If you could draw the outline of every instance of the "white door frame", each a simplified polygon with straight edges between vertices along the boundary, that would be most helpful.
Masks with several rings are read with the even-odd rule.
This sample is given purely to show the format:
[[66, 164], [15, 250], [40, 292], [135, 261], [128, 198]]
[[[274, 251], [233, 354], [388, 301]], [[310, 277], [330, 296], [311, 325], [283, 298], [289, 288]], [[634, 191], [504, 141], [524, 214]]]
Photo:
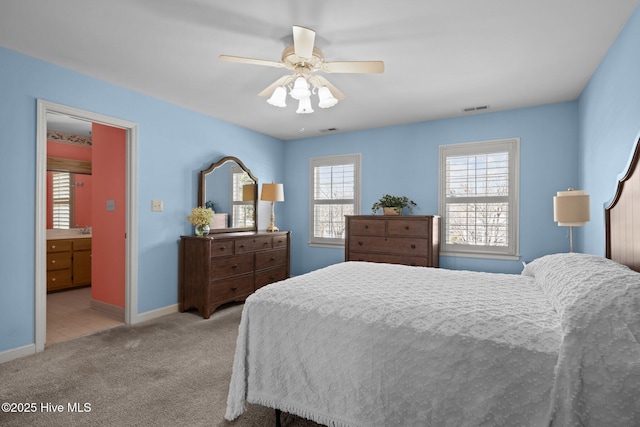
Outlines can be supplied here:
[[57, 113], [126, 130], [126, 220], [125, 269], [125, 324], [137, 323], [138, 291], [138, 241], [137, 218], [138, 214], [137, 191], [137, 124], [120, 119], [43, 100], [37, 99], [37, 135], [35, 234], [35, 350], [39, 352], [44, 350], [46, 339], [46, 297], [47, 293], [46, 284], [46, 210], [47, 134], [46, 113]]

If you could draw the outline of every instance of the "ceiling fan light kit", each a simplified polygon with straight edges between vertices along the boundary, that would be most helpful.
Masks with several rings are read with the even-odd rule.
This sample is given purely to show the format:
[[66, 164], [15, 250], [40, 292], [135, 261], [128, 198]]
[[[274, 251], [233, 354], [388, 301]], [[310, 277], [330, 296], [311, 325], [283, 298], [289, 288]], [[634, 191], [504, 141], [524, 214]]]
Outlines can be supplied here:
[[274, 91], [271, 97], [266, 101], [271, 105], [278, 107], [286, 107], [286, 88], [282, 86], [278, 86]]
[[293, 46], [284, 48], [280, 62], [265, 60], [224, 55], [219, 56], [219, 60], [290, 69], [294, 74], [281, 77], [257, 95], [262, 96], [269, 96], [267, 103], [277, 107], [286, 107], [286, 101], [287, 87], [291, 97], [299, 101], [297, 114], [307, 114], [313, 112], [310, 99], [311, 95], [317, 93], [319, 100], [318, 107], [323, 108], [330, 108], [346, 97], [324, 77], [313, 74], [318, 71], [329, 73], [383, 73], [385, 64], [381, 61], [355, 61], [325, 62], [322, 52], [314, 45], [315, 39], [315, 31], [299, 26], [293, 26]]

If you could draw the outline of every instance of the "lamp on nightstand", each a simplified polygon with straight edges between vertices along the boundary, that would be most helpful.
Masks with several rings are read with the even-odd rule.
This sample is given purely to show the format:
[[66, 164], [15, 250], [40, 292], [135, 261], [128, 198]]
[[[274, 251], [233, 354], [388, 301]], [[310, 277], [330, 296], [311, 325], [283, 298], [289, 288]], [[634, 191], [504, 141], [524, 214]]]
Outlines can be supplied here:
[[283, 184], [270, 183], [272, 184], [263, 184], [262, 189], [261, 200], [267, 201], [271, 201], [271, 222], [267, 230], [272, 232], [280, 230], [274, 224], [275, 217], [274, 212], [274, 202], [279, 202], [284, 201], [284, 195]]
[[554, 211], [554, 219], [558, 224], [558, 226], [570, 226], [570, 252], [573, 252], [573, 226], [584, 226], [590, 219], [589, 196], [582, 190], [574, 190], [570, 188], [566, 191], [557, 192], [557, 196], [553, 197]]

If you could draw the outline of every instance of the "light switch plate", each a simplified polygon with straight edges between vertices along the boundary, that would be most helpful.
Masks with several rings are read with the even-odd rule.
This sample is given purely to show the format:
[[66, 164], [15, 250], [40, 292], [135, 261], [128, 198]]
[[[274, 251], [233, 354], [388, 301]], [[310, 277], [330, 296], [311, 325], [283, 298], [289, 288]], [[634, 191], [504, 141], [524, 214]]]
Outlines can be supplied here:
[[107, 200], [106, 203], [106, 210], [109, 211], [115, 211], [115, 200]]
[[161, 200], [152, 200], [152, 205], [151, 210], [154, 212], [162, 212], [163, 210], [163, 201]]

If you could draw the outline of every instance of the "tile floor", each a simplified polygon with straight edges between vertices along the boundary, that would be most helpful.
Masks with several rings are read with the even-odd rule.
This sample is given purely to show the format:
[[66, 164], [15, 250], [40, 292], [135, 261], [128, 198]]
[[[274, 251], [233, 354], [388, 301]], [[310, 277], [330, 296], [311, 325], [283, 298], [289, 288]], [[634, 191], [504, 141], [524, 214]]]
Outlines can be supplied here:
[[87, 287], [73, 290], [47, 294], [47, 319], [46, 346], [68, 340], [124, 324], [110, 315], [94, 309], [90, 308], [91, 288]]

